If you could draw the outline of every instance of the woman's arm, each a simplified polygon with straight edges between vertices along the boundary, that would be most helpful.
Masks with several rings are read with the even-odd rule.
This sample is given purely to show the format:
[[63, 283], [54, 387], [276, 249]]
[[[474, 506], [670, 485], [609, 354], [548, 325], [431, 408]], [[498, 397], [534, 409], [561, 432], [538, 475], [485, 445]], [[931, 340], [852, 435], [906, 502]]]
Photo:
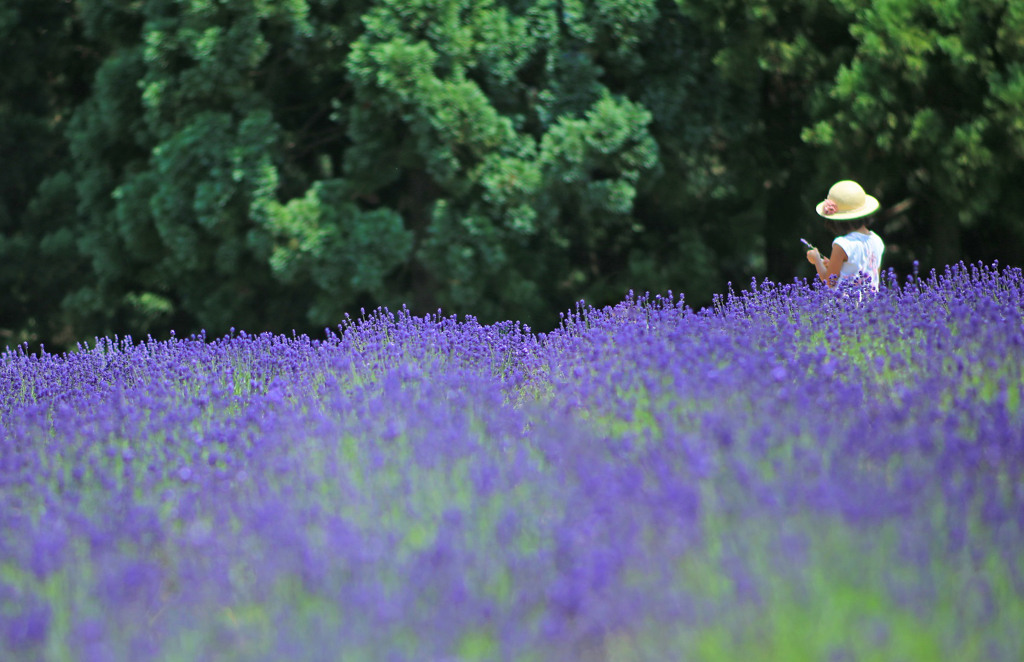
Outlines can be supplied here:
[[843, 248], [837, 244], [833, 242], [831, 258], [823, 259], [820, 254], [816, 249], [807, 251], [807, 258], [815, 267], [820, 278], [831, 286], [836, 283], [843, 265], [849, 258]]

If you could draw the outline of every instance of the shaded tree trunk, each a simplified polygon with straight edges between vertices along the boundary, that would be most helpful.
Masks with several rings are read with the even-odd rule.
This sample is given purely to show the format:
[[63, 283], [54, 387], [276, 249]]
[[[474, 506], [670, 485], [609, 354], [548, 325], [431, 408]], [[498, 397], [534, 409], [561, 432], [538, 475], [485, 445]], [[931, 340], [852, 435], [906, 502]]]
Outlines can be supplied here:
[[807, 217], [807, 210], [802, 207], [799, 188], [796, 184], [797, 178], [791, 176], [783, 184], [774, 186], [769, 191], [765, 212], [764, 231], [764, 240], [767, 277], [776, 282], [787, 282], [797, 275], [796, 265], [800, 262], [795, 258], [802, 250], [794, 238], [801, 225], [801, 220]]
[[932, 266], [941, 272], [946, 265], [956, 263], [962, 259], [961, 227], [955, 208], [939, 208], [939, 205], [934, 204], [929, 206], [930, 217], [925, 219], [931, 223], [930, 240], [931, 244]]
[[406, 227], [414, 232], [415, 246], [409, 264], [409, 272], [412, 301], [410, 305], [413, 313], [421, 315], [435, 312], [438, 308], [438, 300], [436, 292], [436, 284], [430, 270], [426, 268], [416, 254], [430, 226], [430, 210], [437, 197], [437, 186], [424, 170], [415, 170], [408, 173], [406, 193], [399, 198], [397, 207], [405, 221]]

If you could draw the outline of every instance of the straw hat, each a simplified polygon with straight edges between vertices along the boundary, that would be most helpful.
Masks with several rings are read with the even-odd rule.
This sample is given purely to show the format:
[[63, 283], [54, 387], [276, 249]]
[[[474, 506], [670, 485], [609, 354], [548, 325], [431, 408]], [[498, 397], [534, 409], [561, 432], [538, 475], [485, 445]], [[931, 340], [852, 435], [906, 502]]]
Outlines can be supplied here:
[[840, 221], [854, 219], [867, 216], [877, 211], [881, 205], [875, 197], [866, 194], [862, 187], [854, 181], [844, 180], [835, 184], [830, 188], [827, 199], [823, 201], [816, 206], [817, 213], [827, 219]]

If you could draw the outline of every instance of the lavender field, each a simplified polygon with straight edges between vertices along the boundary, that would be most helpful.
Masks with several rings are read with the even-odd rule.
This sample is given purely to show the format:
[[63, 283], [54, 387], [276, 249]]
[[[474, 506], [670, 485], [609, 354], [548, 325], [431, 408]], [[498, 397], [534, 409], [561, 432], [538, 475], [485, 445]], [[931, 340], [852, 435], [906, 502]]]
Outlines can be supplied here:
[[898, 282], [891, 274], [881, 292], [860, 297], [805, 284], [758, 284], [696, 312], [677, 297], [631, 297], [611, 309], [576, 308], [555, 332], [540, 335], [517, 323], [482, 325], [471, 319], [379, 311], [347, 322], [321, 340], [264, 335], [143, 341], [103, 339], [70, 355], [4, 353], [0, 363], [0, 659], [61, 661], [330, 660], [360, 661], [551, 660], [1019, 661], [1024, 658], [1024, 278], [1020, 270], [959, 265], [940, 276]]

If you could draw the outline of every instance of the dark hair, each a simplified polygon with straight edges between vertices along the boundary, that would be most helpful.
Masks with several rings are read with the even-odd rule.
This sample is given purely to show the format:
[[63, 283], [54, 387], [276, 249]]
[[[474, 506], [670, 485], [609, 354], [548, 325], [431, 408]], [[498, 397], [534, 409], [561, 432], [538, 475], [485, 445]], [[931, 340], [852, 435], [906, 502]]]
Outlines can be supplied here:
[[833, 220], [826, 217], [824, 221], [825, 228], [829, 231], [838, 236], [846, 235], [858, 229], [862, 226], [870, 228], [875, 218], [874, 214], [849, 220]]

